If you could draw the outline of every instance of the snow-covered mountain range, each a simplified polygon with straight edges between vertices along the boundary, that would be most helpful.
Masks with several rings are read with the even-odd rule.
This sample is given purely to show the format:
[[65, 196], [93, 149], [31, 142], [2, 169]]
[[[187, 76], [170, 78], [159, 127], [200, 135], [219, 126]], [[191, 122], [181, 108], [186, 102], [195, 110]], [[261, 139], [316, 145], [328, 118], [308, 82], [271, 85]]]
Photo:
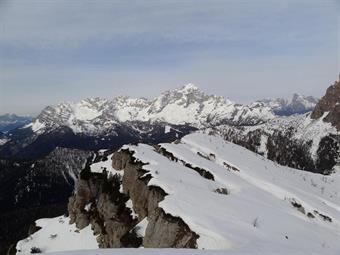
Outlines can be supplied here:
[[257, 101], [260, 102], [264, 104], [264, 106], [271, 108], [273, 112], [277, 115], [282, 116], [288, 116], [296, 114], [302, 114], [313, 110], [319, 100], [317, 98], [310, 96], [307, 97], [299, 94], [292, 94], [294, 95], [290, 98], [286, 99], [282, 98], [272, 99], [265, 99]]
[[136, 99], [125, 97], [117, 97], [111, 100], [107, 100], [98, 98], [90, 99], [86, 99], [76, 103], [63, 103], [53, 107], [47, 107], [42, 112], [33, 122], [24, 127], [31, 127], [34, 132], [42, 132], [64, 126], [70, 127], [75, 133], [98, 134], [104, 133], [115, 124], [138, 121], [143, 122], [163, 122], [178, 125], [189, 124], [198, 127], [224, 122], [237, 123], [249, 123], [256, 124], [267, 120], [273, 117], [273, 113], [269, 107], [264, 107], [260, 104], [244, 105], [237, 104], [225, 98], [221, 97], [207, 95], [192, 84], [189, 84], [177, 89], [165, 92], [160, 96], [152, 100], [142, 99], [144, 98]]
[[[87, 163], [80, 176], [74, 196], [69, 205], [69, 218], [58, 218], [37, 222], [44, 226], [50, 223], [65, 232], [76, 231], [72, 238], [84, 227], [92, 224], [95, 236], [103, 232], [102, 221], [93, 223], [86, 213], [91, 211], [92, 202], [82, 204], [95, 193], [101, 202], [93, 208], [96, 215], [101, 214], [103, 219], [113, 213], [107, 203], [113, 199], [119, 203], [119, 208], [134, 208], [136, 204], [117, 189], [120, 178], [110, 178], [107, 183], [102, 172], [116, 173], [119, 166], [112, 168], [112, 164], [126, 160], [124, 154], [114, 159], [111, 154], [125, 144], [145, 143], [154, 146], [156, 152], [178, 162], [195, 171], [205, 179], [219, 181], [222, 177], [206, 169], [204, 165], [193, 165], [178, 159], [173, 159], [174, 151], [169, 153], [156, 144], [171, 142], [178, 144], [180, 139], [188, 134], [198, 130], [242, 146], [284, 166], [332, 176], [340, 167], [339, 109], [340, 93], [340, 81], [331, 86], [312, 112], [308, 112], [313, 106], [313, 99], [295, 95], [291, 100], [264, 100], [245, 105], [235, 103], [226, 98], [208, 95], [191, 84], [164, 93], [153, 100], [118, 97], [111, 100], [95, 98], [83, 100], [77, 103], [65, 103], [45, 108], [37, 118], [23, 127], [1, 134], [0, 157], [10, 159], [2, 161], [8, 172], [18, 179], [26, 180], [27, 173], [35, 173], [41, 157], [53, 170], [53, 178], [58, 183], [51, 183], [60, 203], [58, 208], [65, 208], [73, 179], [79, 171], [70, 171], [54, 161], [56, 151], [59, 159], [67, 165], [73, 162], [72, 153], [66, 155], [70, 149], [55, 149], [61, 147], [80, 150], [76, 155], [86, 155], [95, 151], [96, 157], [87, 159]], [[140, 236], [149, 224], [145, 220], [121, 240], [124, 246], [134, 247], [142, 242]], [[27, 226], [27, 222], [18, 222], [8, 217], [8, 221], [3, 221], [0, 227], [17, 224], [21, 235], [9, 236], [4, 243], [4, 251], [13, 246], [13, 242], [23, 237], [22, 233]], [[25, 216], [26, 220], [60, 215], [54, 207], [32, 208], [28, 206], [30, 214]], [[27, 187], [34, 192], [27, 192], [27, 199], [19, 201], [36, 201], [36, 194], [43, 194], [47, 202], [56, 200], [35, 183], [35, 178], [29, 180]], [[79, 248], [93, 248], [93, 243], [102, 247], [113, 247], [113, 237], [109, 234], [93, 239], [92, 233], [88, 245]], [[124, 232], [137, 224], [135, 219], [118, 226], [109, 221], [103, 225]], [[158, 193], [159, 189], [151, 185], [155, 200], [165, 197], [163, 192]], [[317, 210], [321, 214], [311, 211], [308, 217], [323, 218], [332, 217]], [[123, 209], [118, 219], [129, 219], [130, 211]], [[142, 204], [142, 211], [146, 216], [144, 195], [136, 202]], [[240, 169], [240, 161], [229, 165], [230, 170]], [[141, 176], [137, 175], [135, 180], [149, 181], [149, 175]], [[196, 232], [192, 231], [187, 245], [192, 245]], [[214, 156], [199, 152], [200, 157], [212, 160]], [[186, 231], [190, 228], [180, 220], [178, 232], [184, 226]], [[222, 188], [217, 191], [225, 195], [230, 190]], [[44, 243], [55, 239], [44, 235]], [[58, 224], [69, 220], [77, 225]], [[84, 241], [80, 234], [74, 244]], [[291, 206], [299, 208], [300, 203], [296, 200]], [[45, 228], [45, 232], [54, 232], [54, 228]], [[144, 192], [139, 188], [135, 195], [140, 195]], [[42, 177], [49, 176], [48, 172], [42, 171]], [[25, 181], [23, 184], [19, 191], [25, 191]], [[22, 213], [15, 210], [8, 215]], [[292, 107], [300, 103], [305, 107]], [[149, 161], [145, 164], [152, 165], [155, 161]], [[28, 245], [36, 245], [28, 239]], [[64, 193], [64, 187], [68, 187], [68, 192]], [[35, 238], [36, 242], [41, 243], [40, 238]], [[30, 247], [26, 246], [23, 250], [29, 251]], [[58, 243], [63, 243], [63, 239], [58, 239]], [[13, 200], [16, 195], [7, 197]], [[185, 138], [180, 143], [187, 143]], [[129, 191], [129, 197], [134, 195]], [[311, 173], [306, 175], [317, 176]], [[123, 225], [130, 222], [127, 227]], [[144, 158], [139, 159], [144, 163]]]
[[71, 128], [75, 133], [94, 134], [101, 134], [105, 133], [115, 125], [122, 123], [138, 121], [143, 122], [163, 122], [176, 125], [183, 125], [188, 124], [198, 128], [225, 123], [236, 125], [255, 125], [266, 121], [275, 117], [275, 114], [284, 112], [288, 115], [309, 111], [313, 109], [317, 101], [315, 98], [296, 95], [290, 100], [281, 99], [271, 100], [264, 100], [245, 105], [235, 103], [223, 97], [208, 95], [192, 84], [188, 84], [180, 88], [162, 93], [162, 95], [152, 100], [148, 100], [143, 98], [135, 99], [127, 97], [117, 97], [111, 100], [102, 99], [98, 98], [86, 99], [76, 103], [62, 103], [56, 106], [50, 106], [44, 109], [38, 117], [31, 123], [25, 126], [36, 132], [42, 133], [47, 130], [50, 131], [61, 126], [66, 126]]
[[0, 132], [6, 132], [19, 127], [23, 126], [28, 123], [32, 121], [32, 117], [28, 116], [18, 116], [14, 114], [7, 114], [3, 115], [0, 115]]
[[[227, 142], [221, 137], [196, 133], [184, 137], [179, 142], [162, 144], [155, 146], [142, 144], [124, 146], [118, 151], [92, 163], [84, 169], [78, 182], [75, 193], [69, 204], [69, 217], [40, 220], [36, 223], [43, 228], [17, 244], [17, 254], [29, 254], [34, 247], [42, 252], [116, 247], [175, 248], [189, 248], [226, 250], [224, 254], [281, 254], [338, 254], [340, 250], [340, 174], [339, 170], [328, 176], [321, 175], [281, 166], [240, 146]], [[96, 255], [100, 251], [92, 251]]]
[[236, 103], [226, 98], [207, 94], [202, 91], [192, 84], [188, 84], [179, 88], [162, 93], [159, 97], [150, 100], [142, 98], [136, 99], [125, 97], [116, 97], [111, 100], [98, 98], [89, 98], [76, 103], [68, 102], [46, 107], [34, 120], [23, 127], [11, 131], [1, 140], [0, 151], [0, 157], [38, 158], [46, 155], [57, 146], [91, 150], [115, 146], [117, 147], [129, 142], [154, 142], [170, 141], [174, 138], [179, 138], [193, 130], [222, 125], [241, 126], [252, 126], [262, 124], [277, 117], [279, 113], [294, 114], [310, 110], [316, 100], [295, 95], [291, 100], [280, 99], [259, 101], [245, 105]]
[[276, 117], [262, 124], [256, 125], [233, 126], [231, 125], [220, 125], [207, 129], [208, 132], [221, 134], [225, 139], [241, 145], [251, 150], [261, 154], [281, 164], [300, 169], [312, 171], [326, 174], [330, 172], [340, 159], [340, 138], [339, 134], [340, 128], [340, 81], [337, 81], [327, 89], [326, 93], [318, 103], [313, 111], [308, 113], [289, 116]]

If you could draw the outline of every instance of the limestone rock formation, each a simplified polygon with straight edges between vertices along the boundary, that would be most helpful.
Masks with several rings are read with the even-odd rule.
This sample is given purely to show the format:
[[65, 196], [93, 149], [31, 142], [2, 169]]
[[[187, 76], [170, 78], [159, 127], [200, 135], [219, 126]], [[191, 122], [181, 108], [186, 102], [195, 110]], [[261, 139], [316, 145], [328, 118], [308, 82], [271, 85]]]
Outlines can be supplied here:
[[[158, 203], [163, 200], [167, 194], [160, 188], [155, 186], [147, 186], [151, 178], [142, 167], [143, 163], [135, 160], [131, 152], [126, 150], [122, 150], [113, 154], [112, 159], [112, 165], [114, 169], [124, 172], [123, 178], [120, 174], [94, 173], [90, 172], [88, 166], [84, 169], [76, 186], [74, 196], [70, 197], [68, 208], [71, 224], [76, 223], [77, 227], [81, 229], [90, 224], [97, 238], [100, 247], [104, 248], [125, 247], [155, 247], [164, 248], [168, 247], [187, 248], [194, 248], [197, 246], [196, 241], [199, 236], [190, 229], [181, 218], [171, 216], [158, 207]], [[138, 225], [147, 218], [148, 222], [144, 237], [137, 234]], [[127, 206], [129, 199], [132, 203], [132, 209]]]
[[328, 88], [325, 95], [319, 102], [316, 106], [311, 116], [313, 119], [317, 119], [322, 117], [326, 112], [327, 114], [323, 120], [330, 123], [338, 129], [336, 130], [340, 130], [340, 81], [338, 81]]

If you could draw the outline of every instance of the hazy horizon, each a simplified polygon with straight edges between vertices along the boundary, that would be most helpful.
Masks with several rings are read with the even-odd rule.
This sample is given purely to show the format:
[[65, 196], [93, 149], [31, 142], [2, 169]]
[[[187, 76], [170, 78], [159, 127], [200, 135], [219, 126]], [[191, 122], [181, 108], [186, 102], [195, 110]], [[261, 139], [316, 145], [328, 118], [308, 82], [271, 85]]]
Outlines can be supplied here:
[[149, 1], [80, 1], [2, 0], [0, 4], [0, 20], [2, 28], [0, 39], [0, 114], [13, 113], [20, 115], [37, 115], [46, 105], [54, 105], [64, 101], [77, 101], [90, 97], [112, 98], [119, 95], [152, 98], [164, 91], [176, 88], [188, 83], [193, 83], [207, 93], [226, 97], [234, 101], [244, 103], [266, 98], [290, 97], [294, 93], [318, 97], [323, 96], [328, 86], [337, 79], [340, 69], [340, 2], [335, 0], [273, 1], [269, 0], [249, 1], [166, 1], [159, 2]]

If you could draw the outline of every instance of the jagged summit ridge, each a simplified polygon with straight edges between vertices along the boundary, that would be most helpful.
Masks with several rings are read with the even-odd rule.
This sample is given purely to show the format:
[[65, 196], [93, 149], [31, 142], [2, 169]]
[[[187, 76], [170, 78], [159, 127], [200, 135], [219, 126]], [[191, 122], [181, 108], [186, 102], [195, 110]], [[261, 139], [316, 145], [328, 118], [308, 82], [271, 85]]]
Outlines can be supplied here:
[[[281, 101], [286, 102], [303, 101], [305, 97], [294, 95], [291, 100], [264, 101], [258, 101], [248, 104], [238, 104], [222, 96], [210, 95], [201, 90], [193, 84], [188, 84], [181, 87], [163, 92], [160, 96], [151, 99], [139, 98], [132, 98], [125, 96], [118, 96], [111, 99], [89, 98], [76, 102], [66, 102], [53, 106], [46, 107], [37, 118], [22, 128], [12, 131], [9, 135], [11, 139], [3, 139], [0, 153], [5, 157], [16, 155], [23, 157], [38, 157], [51, 151], [56, 146], [61, 146], [82, 149], [94, 149], [107, 148], [111, 146], [119, 146], [125, 143], [134, 142], [158, 142], [175, 140], [196, 129], [216, 128], [220, 126], [228, 126], [244, 128], [258, 126], [279, 119], [286, 123], [286, 117], [278, 117], [278, 106]], [[295, 106], [289, 113], [297, 113]], [[303, 120], [305, 116], [299, 115]], [[307, 111], [303, 107], [303, 112]]]
[[199, 89], [195, 84], [191, 83], [188, 83], [184, 85], [180, 88], [180, 90], [189, 92], [192, 91], [199, 91]]
[[144, 122], [163, 122], [177, 125], [188, 124], [192, 126], [200, 128], [206, 126], [224, 123], [243, 125], [252, 125], [262, 123], [275, 117], [272, 104], [267, 102], [261, 103], [256, 102], [248, 105], [237, 104], [224, 97], [206, 94], [193, 84], [189, 83], [177, 89], [165, 91], [159, 96], [151, 100], [143, 98], [132, 98], [124, 96], [115, 97], [111, 100], [96, 98], [90, 98], [82, 100], [79, 102], [68, 102], [46, 107], [36, 119], [25, 127], [30, 128], [34, 131], [44, 132], [47, 129], [54, 129], [62, 126], [66, 126], [70, 128], [76, 133], [103, 133], [105, 128], [117, 124], [137, 121]]
[[264, 104], [262, 105], [267, 106], [271, 108], [275, 114], [282, 116], [287, 116], [295, 114], [301, 114], [312, 111], [318, 102], [318, 99], [312, 96], [305, 96], [300, 94], [294, 93], [290, 98], [284, 99], [286, 98], [267, 99], [259, 100], [258, 102]]

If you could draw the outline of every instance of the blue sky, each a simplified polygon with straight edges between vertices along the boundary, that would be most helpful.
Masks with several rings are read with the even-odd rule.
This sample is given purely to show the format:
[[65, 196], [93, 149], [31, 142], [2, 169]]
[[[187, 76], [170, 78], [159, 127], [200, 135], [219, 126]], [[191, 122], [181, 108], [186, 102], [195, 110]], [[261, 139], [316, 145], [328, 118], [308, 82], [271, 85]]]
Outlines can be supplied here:
[[119, 95], [140, 96], [152, 98], [162, 91], [178, 87], [189, 82], [194, 83], [207, 93], [222, 95], [239, 102], [246, 102], [267, 97], [286, 97], [296, 92], [307, 95], [322, 96], [327, 88], [336, 78], [340, 70], [340, 0], [214, 0], [150, 1], [66, 0], [0, 0], [0, 113], [11, 112], [22, 114], [37, 114], [44, 106], [60, 102], [96, 96], [110, 98]]

